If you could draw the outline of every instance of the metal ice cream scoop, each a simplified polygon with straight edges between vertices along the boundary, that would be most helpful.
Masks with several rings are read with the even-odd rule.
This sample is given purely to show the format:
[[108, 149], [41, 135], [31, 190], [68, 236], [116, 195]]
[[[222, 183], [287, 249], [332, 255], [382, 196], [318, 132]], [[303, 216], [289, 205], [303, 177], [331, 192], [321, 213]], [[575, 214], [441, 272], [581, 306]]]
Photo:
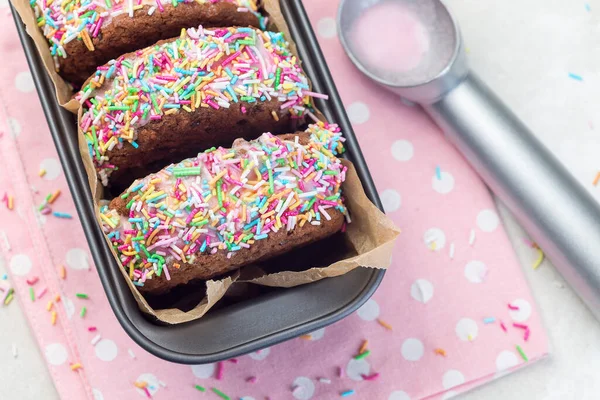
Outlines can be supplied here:
[[[600, 320], [600, 206], [536, 137], [468, 67], [463, 43], [457, 23], [445, 5], [438, 0], [341, 0], [338, 17], [338, 26], [341, 42], [351, 60], [360, 71], [383, 87], [404, 98], [419, 103], [444, 132], [448, 140], [456, 146], [493, 191], [510, 209], [596, 316]], [[365, 39], [365, 32], [372, 32], [370, 42]], [[384, 46], [374, 42], [384, 40], [390, 43]]]

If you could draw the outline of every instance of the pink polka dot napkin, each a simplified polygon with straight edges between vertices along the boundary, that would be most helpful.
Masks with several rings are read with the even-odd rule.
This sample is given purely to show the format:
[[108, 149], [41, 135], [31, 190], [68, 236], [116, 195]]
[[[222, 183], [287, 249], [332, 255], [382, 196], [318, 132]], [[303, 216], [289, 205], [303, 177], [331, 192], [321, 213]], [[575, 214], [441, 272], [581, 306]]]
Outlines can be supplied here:
[[[0, 11], [0, 52], [4, 67], [0, 79], [0, 159], [0, 198], [5, 193], [13, 198], [13, 210], [0, 202], [0, 245], [19, 299], [62, 399], [217, 399], [213, 387], [235, 400], [334, 399], [345, 393], [351, 398], [373, 400], [446, 399], [539, 359], [547, 354], [547, 340], [534, 303], [486, 187], [420, 110], [406, 105], [383, 92], [359, 75], [347, 60], [336, 37], [335, 14], [338, 1], [305, 0], [305, 4], [364, 151], [387, 212], [403, 230], [394, 253], [393, 264], [376, 294], [359, 310], [341, 322], [289, 342], [223, 363], [192, 366], [176, 365], [155, 358], [134, 344], [120, 327], [110, 309], [93, 264], [10, 16], [5, 8]], [[52, 211], [73, 215], [72, 220], [37, 211], [47, 194], [61, 193], [52, 204]], [[362, 347], [370, 353], [357, 356]]]

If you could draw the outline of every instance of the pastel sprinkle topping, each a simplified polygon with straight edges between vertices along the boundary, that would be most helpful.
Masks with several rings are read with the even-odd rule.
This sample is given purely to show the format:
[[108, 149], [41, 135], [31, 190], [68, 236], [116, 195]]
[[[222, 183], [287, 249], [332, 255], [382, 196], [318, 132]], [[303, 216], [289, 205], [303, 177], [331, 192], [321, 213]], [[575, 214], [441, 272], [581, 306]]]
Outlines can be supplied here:
[[262, 21], [263, 17], [257, 12], [258, 8], [255, 0], [63, 0], [30, 0], [30, 5], [34, 10], [37, 23], [49, 43], [51, 54], [54, 58], [58, 70], [58, 57], [67, 58], [68, 54], [64, 47], [74, 40], [82, 40], [90, 52], [95, 50], [92, 39], [98, 37], [101, 33], [101, 29], [111, 23], [113, 18], [123, 14], [133, 18], [136, 11], [143, 10], [150, 16], [157, 10], [162, 12], [169, 8], [187, 4], [197, 3], [202, 4], [229, 3], [237, 5], [237, 12], [252, 12]]
[[[223, 251], [230, 258], [281, 229], [289, 231], [307, 224], [319, 225], [331, 219], [331, 212], [336, 209], [349, 218], [343, 203], [341, 185], [345, 181], [346, 169], [337, 156], [343, 152], [343, 138], [337, 126], [322, 123], [310, 125], [306, 132], [311, 136], [307, 144], [300, 143], [298, 135], [292, 140], [283, 140], [269, 133], [263, 134], [259, 139], [249, 142], [239, 139], [231, 149], [210, 149], [193, 158], [170, 166], [141, 180], [136, 180], [121, 197], [127, 204], [128, 215], [124, 216], [107, 206], [101, 207], [100, 216], [103, 228], [134, 284], [142, 287], [147, 279], [164, 274], [167, 281], [182, 263], [192, 264], [198, 255]], [[176, 267], [169, 271], [167, 265]]]
[[122, 57], [98, 68], [94, 78], [85, 85], [76, 97], [82, 103], [83, 111], [80, 127], [86, 138], [89, 150], [103, 183], [107, 185], [109, 173], [116, 168], [110, 163], [109, 154], [113, 149], [128, 146], [138, 147], [136, 129], [152, 121], [160, 120], [167, 115], [183, 112], [194, 112], [197, 108], [227, 109], [234, 103], [247, 103], [240, 109], [243, 114], [251, 104], [274, 100], [281, 102], [280, 113], [291, 113], [294, 118], [306, 115], [313, 116], [310, 109], [312, 92], [295, 56], [289, 51], [288, 44], [282, 33], [265, 32], [252, 28], [225, 28], [210, 30], [201, 28], [182, 30], [181, 36], [175, 40], [142, 50], [127, 58]]

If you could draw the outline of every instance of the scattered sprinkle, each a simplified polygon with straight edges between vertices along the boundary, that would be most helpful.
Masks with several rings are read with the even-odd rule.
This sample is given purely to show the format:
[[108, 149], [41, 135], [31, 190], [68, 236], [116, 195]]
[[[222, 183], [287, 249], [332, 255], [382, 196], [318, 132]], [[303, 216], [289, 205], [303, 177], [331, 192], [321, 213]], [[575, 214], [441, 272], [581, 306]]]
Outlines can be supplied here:
[[206, 390], [205, 388], [199, 385], [195, 385], [195, 387], [198, 391], [205, 392]]
[[309, 334], [305, 334], [307, 335], [302, 335], [301, 334], [300, 339], [307, 340], [312, 340], [312, 336]]
[[217, 363], [216, 378], [218, 380], [222, 380], [223, 376], [223, 372], [224, 368], [223, 366], [223, 362], [219, 362]]
[[9, 291], [7, 296], [6, 296], [4, 300], [4, 304], [5, 306], [9, 305], [12, 301], [14, 297], [14, 292], [11, 288], [11, 291]]
[[50, 197], [48, 200], [49, 205], [50, 204], [54, 203], [55, 200], [60, 196], [61, 192], [60, 190], [56, 190]]
[[538, 257], [534, 263], [532, 267], [534, 270], [538, 269], [543, 262], [545, 258], [545, 255], [543, 251], [539, 246], [535, 245], [535, 247], [538, 253]]
[[49, 311], [51, 310], [53, 306], [53, 302], [51, 301], [52, 300], [48, 301], [47, 305], [46, 310]]
[[583, 77], [580, 76], [580, 75], [573, 73], [569, 73], [568, 76], [572, 79], [578, 81], [583, 81]]
[[329, 384], [331, 384], [331, 380], [330, 379], [321, 377], [321, 378], [318, 379], [320, 383]]
[[91, 343], [94, 347], [101, 339], [101, 335], [100, 334], [96, 335], [91, 341]]
[[378, 379], [380, 375], [379, 373], [374, 373], [370, 375], [362, 375], [362, 378], [367, 381], [372, 381]]
[[510, 303], [507, 305], [510, 310], [518, 311], [520, 308], [517, 306], [511, 305]]
[[527, 325], [517, 323], [513, 323], [513, 327], [526, 330], [529, 329]]
[[349, 390], [345, 391], [341, 393], [340, 394], [341, 397], [347, 397], [351, 396], [355, 394], [355, 391], [353, 390]]
[[442, 179], [441, 172], [441, 168], [438, 166], [436, 166], [435, 171], [436, 177], [439, 181], [440, 180]]
[[587, 3], [586, 2], [585, 7], [588, 12], [591, 12], [591, 7], [589, 3]]
[[504, 332], [508, 332], [508, 331], [504, 323], [500, 321], [500, 326]]
[[81, 293], [76, 293], [76, 297], [82, 299], [89, 299], [89, 296], [87, 294]]
[[600, 170], [596, 175], [593, 181], [593, 185], [596, 186], [597, 186], [600, 180]]
[[370, 355], [371, 351], [369, 350], [367, 350], [362, 353], [359, 354], [354, 357], [355, 360], [360, 360], [365, 358]]
[[54, 325], [56, 324], [57, 318], [57, 312], [53, 310], [51, 313], [51, 324]]
[[344, 376], [344, 370], [341, 366], [339, 367], [338, 368], [338, 377], [343, 378]]
[[41, 178], [42, 177], [46, 174], [46, 170], [42, 168], [42, 169], [39, 170], [38, 174]]
[[238, 363], [238, 359], [234, 358], [232, 358], [228, 360], [230, 362], [234, 364], [237, 364]]
[[368, 347], [369, 341], [365, 339], [362, 343], [362, 344], [358, 351], [358, 354], [360, 354], [366, 351]]
[[476, 237], [476, 233], [474, 229], [471, 229], [469, 240], [469, 245], [472, 247], [475, 242]]
[[35, 302], [35, 293], [33, 287], [30, 287], [29, 290], [30, 298], [32, 302]]
[[47, 292], [47, 288], [45, 286], [44, 289], [43, 287], [37, 295], [37, 298], [38, 300], [42, 298]]
[[59, 275], [62, 280], [66, 279], [66, 273], [67, 275], [66, 268], [62, 265], [60, 265], [59, 268]]
[[524, 341], [528, 341], [530, 334], [530, 330], [528, 327], [525, 331], [524, 336]]
[[251, 383], [256, 383], [258, 379], [257, 378], [256, 376], [251, 376], [247, 378], [246, 377], [246, 382]]
[[90, 326], [89, 328], [88, 326], [88, 331], [91, 332], [93, 332], [97, 330], [98, 329], [94, 326]]
[[447, 354], [445, 350], [440, 348], [436, 348], [434, 351], [435, 354], [440, 355], [444, 357], [446, 357]]
[[75, 371], [82, 368], [82, 365], [79, 363], [74, 363], [76, 364], [72, 364], [70, 367], [72, 371]]
[[130, 349], [128, 349], [128, 353], [131, 358], [133, 359], [137, 358], [136, 357], [132, 350]]
[[67, 219], [71, 219], [73, 218], [71, 214], [68, 213], [56, 212], [51, 213], [56, 217], [58, 218]]
[[211, 390], [220, 397], [225, 400], [231, 400], [229, 396], [228, 396], [218, 389], [213, 387]]
[[488, 317], [483, 319], [484, 324], [490, 324], [495, 322], [496, 320], [496, 318], [494, 317]]
[[27, 278], [26, 283], [30, 286], [32, 286], [36, 284], [39, 280], [40, 279], [36, 276], [33, 277], [28, 279]]
[[528, 362], [528, 358], [522, 348], [518, 345], [516, 345], [516, 349], [519, 353], [523, 359], [524, 361]]
[[87, 308], [85, 307], [86, 306], [82, 307], [80, 314], [80, 317], [83, 318], [84, 318], [87, 312]]
[[393, 329], [391, 325], [384, 321], [380, 319], [377, 319], [377, 321], [379, 324], [380, 325], [386, 329], [392, 331]]

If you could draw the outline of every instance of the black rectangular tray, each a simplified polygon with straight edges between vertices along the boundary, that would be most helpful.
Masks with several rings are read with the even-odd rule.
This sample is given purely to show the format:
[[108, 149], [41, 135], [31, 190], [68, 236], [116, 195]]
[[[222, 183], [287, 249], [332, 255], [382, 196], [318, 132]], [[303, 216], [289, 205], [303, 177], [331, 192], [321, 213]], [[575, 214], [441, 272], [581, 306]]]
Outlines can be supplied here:
[[[140, 311], [125, 281], [96, 221], [92, 200], [78, 148], [76, 122], [73, 115], [59, 106], [56, 100], [54, 88], [31, 38], [27, 35], [25, 27], [13, 8], [16, 25], [49, 126], [100, 278], [112, 309], [123, 328], [136, 343], [149, 352], [159, 357], [176, 363], [199, 364], [218, 361], [248, 353], [306, 334], [342, 319], [360, 307], [374, 292], [384, 276], [384, 271], [368, 268], [359, 268], [345, 275], [289, 289], [278, 289], [247, 302], [242, 302], [209, 312], [201, 319], [182, 324], [167, 326], [151, 320]], [[305, 71], [311, 80], [315, 91], [328, 94], [329, 101], [317, 100], [317, 105], [329, 121], [339, 124], [346, 139], [347, 159], [353, 162], [366, 193], [370, 200], [382, 210], [382, 205], [340, 98], [303, 6], [301, 0], [281, 0], [281, 8], [295, 42]]]

